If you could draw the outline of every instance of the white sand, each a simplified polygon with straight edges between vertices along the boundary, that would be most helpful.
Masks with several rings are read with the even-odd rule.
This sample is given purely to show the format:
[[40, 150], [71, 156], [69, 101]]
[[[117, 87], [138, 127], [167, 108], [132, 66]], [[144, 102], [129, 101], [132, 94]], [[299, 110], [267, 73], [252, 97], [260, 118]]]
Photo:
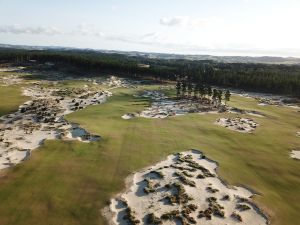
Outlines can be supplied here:
[[295, 150], [291, 151], [291, 152], [290, 156], [295, 159], [300, 159], [300, 150]]
[[243, 118], [237, 117], [232, 119], [228, 118], [221, 118], [216, 121], [215, 124], [219, 125], [228, 129], [233, 130], [239, 132], [246, 133], [250, 133], [254, 131], [258, 125], [258, 124], [253, 121], [252, 119], [248, 118]]
[[129, 114], [124, 114], [122, 117], [122, 119], [127, 120], [131, 119], [137, 116], [138, 115], [127, 113]]
[[[138, 97], [150, 98], [152, 101], [152, 105], [135, 116], [147, 118], [166, 118], [172, 116], [179, 116], [184, 115], [190, 113], [218, 113], [218, 108], [191, 100], [171, 100], [166, 97], [162, 92], [158, 91], [146, 91]], [[124, 115], [122, 118], [131, 119]]]
[[11, 72], [23, 70], [25, 67], [1, 67], [0, 70], [0, 72]]
[[3, 86], [7, 86], [20, 84], [24, 79], [19, 76], [20, 75], [11, 74], [9, 75], [4, 75], [0, 76], [0, 84]]
[[100, 136], [96, 135], [92, 135], [82, 128], [77, 124], [70, 124], [72, 125], [67, 125], [70, 126], [66, 129], [67, 131], [67, 132], [63, 137], [63, 139], [68, 140], [77, 140], [83, 142], [87, 142], [87, 143], [100, 140]]
[[7, 115], [0, 118], [3, 121], [0, 125], [0, 169], [6, 168], [22, 161], [29, 156], [31, 151], [38, 148], [45, 140], [48, 140], [60, 138], [67, 140], [76, 140], [86, 142], [96, 141], [100, 139], [100, 136], [90, 134], [86, 131], [75, 124], [70, 124], [64, 119], [64, 115], [68, 114], [81, 109], [85, 108], [90, 105], [94, 105], [104, 103], [111, 93], [107, 91], [97, 90], [90, 90], [86, 88], [80, 89], [81, 88], [74, 89], [70, 96], [60, 96], [67, 91], [66, 90], [41, 88], [38, 86], [33, 86], [24, 90], [24, 95], [31, 97], [33, 99], [20, 106], [18, 112]]
[[[105, 214], [110, 224], [121, 225], [129, 224], [128, 219], [124, 216], [128, 215], [128, 210], [130, 207], [133, 218], [141, 223], [138, 224], [147, 224], [148, 215], [151, 213], [165, 224], [183, 224], [179, 222], [180, 218], [187, 222], [187, 217], [192, 217], [196, 225], [197, 224], [222, 225], [231, 224], [263, 225], [268, 224], [268, 220], [254, 204], [251, 199], [253, 193], [247, 189], [240, 187], [230, 187], [223, 182], [216, 173], [217, 163], [205, 158], [202, 158], [202, 154], [198, 151], [191, 151], [185, 152], [180, 155], [171, 155], [165, 160], [151, 167], [139, 172], [128, 178], [127, 183], [128, 186], [125, 192], [112, 199], [109, 209], [110, 213], [106, 210]], [[215, 199], [213, 203], [214, 207], [218, 207], [219, 211], [223, 212], [225, 216], [219, 216], [213, 213], [208, 213], [212, 218], [198, 217], [201, 211], [206, 211], [209, 207], [208, 197], [214, 197]], [[161, 218], [163, 214], [169, 213], [174, 210], [178, 210], [177, 215], [177, 219], [165, 219]], [[179, 203], [174, 196], [178, 195], [178, 188], [174, 184], [180, 185], [182, 191], [186, 193], [189, 198], [183, 196], [185, 194], [180, 194], [182, 199]], [[198, 208], [194, 211], [192, 210], [185, 216], [182, 214], [187, 207], [192, 205]], [[178, 173], [190, 182], [194, 183], [194, 187], [184, 183], [175, 173]], [[233, 213], [239, 214], [243, 222], [238, 221], [232, 217]], [[204, 175], [203, 168], [210, 174], [202, 178], [196, 178], [199, 174]], [[192, 161], [203, 169], [195, 169], [189, 162]], [[243, 211], [236, 207], [240, 204], [249, 209]], [[168, 196], [173, 196], [176, 200], [172, 203], [168, 200]], [[181, 175], [185, 171], [188, 175]], [[180, 162], [179, 157], [185, 160]], [[188, 162], [185, 157], [190, 157]], [[145, 192], [146, 189], [151, 191]], [[192, 224], [191, 222], [185, 224]], [[162, 176], [156, 173], [162, 174]]]
[[135, 81], [131, 81], [127, 79], [116, 77], [118, 76], [110, 76], [110, 77], [105, 80], [106, 81], [102, 81], [100, 82], [94, 81], [94, 83], [100, 83], [104, 85], [108, 85], [110, 87], [117, 87], [130, 88], [128, 87], [132, 88], [135, 88], [134, 83], [139, 83]]

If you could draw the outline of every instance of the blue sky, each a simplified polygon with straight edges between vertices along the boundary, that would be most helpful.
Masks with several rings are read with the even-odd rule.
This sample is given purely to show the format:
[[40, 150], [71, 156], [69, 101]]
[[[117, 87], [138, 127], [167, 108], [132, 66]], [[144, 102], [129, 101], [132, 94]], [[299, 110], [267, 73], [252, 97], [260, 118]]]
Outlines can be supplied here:
[[300, 31], [299, 27], [300, 19], [300, 0], [146, 0], [52, 0], [0, 0], [0, 43], [9, 44], [41, 45], [118, 50], [128, 50], [190, 54], [235, 55], [272, 55], [300, 57]]

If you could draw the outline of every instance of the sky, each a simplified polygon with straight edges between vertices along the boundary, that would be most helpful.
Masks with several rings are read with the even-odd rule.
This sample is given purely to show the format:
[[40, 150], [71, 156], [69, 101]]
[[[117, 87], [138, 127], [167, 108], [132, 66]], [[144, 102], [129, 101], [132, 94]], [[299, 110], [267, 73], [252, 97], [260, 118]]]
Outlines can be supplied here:
[[31, 45], [38, 46], [55, 46], [130, 51], [136, 51], [187, 54], [195, 54], [257, 56], [267, 55], [271, 56], [300, 57], [300, 0], [104, 0], [0, 0], [0, 43], [5, 44]]

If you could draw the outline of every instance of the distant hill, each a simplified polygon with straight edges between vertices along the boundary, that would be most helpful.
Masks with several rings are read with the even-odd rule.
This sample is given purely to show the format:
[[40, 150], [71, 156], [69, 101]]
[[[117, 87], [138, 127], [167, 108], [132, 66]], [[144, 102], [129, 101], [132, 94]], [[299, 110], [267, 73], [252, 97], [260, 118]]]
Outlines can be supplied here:
[[86, 49], [77, 48], [54, 46], [34, 46], [18, 45], [0, 44], [0, 48], [12, 49], [35, 50], [58, 50], [63, 51], [65, 50], [88, 51], [104, 53], [108, 53], [121, 54], [129, 56], [142, 57], [152, 59], [174, 59], [197, 60], [210, 60], [218, 62], [229, 63], [251, 63], [274, 64], [300, 64], [300, 58], [290, 57], [284, 57], [264, 56], [260, 57], [244, 56], [224, 56], [202, 55], [187, 55], [179, 54], [157, 53], [152, 53], [133, 51], [122, 51], [108, 50]]

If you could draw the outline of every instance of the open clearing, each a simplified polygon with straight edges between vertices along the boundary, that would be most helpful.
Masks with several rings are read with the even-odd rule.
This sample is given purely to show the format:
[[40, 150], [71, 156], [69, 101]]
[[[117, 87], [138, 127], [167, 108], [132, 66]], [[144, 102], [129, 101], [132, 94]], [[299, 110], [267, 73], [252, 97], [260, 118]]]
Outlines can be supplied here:
[[[46, 141], [39, 151], [35, 151], [29, 160], [10, 169], [1, 172], [0, 187], [0, 224], [105, 224], [106, 220], [101, 214], [101, 209], [107, 205], [110, 198], [124, 189], [126, 177], [133, 172], [161, 161], [170, 154], [192, 149], [198, 149], [204, 152], [207, 157], [216, 161], [220, 164], [218, 175], [233, 185], [245, 185], [261, 194], [254, 197], [255, 201], [263, 211], [271, 217], [271, 224], [282, 225], [295, 225], [299, 222], [300, 200], [300, 178], [299, 173], [300, 165], [299, 161], [290, 158], [290, 151], [300, 146], [300, 139], [295, 134], [300, 128], [299, 112], [295, 108], [271, 106], [259, 106], [257, 100], [234, 95], [228, 105], [248, 110], [255, 110], [263, 113], [265, 117], [247, 116], [255, 120], [260, 126], [251, 134], [236, 132], [214, 124], [218, 118], [234, 118], [238, 115], [229, 113], [213, 114], [188, 114], [183, 116], [158, 119], [137, 118], [130, 120], [125, 120], [121, 117], [129, 112], [142, 111], [149, 106], [149, 99], [133, 97], [139, 92], [146, 89], [155, 91], [159, 87], [155, 85], [141, 86], [137, 88], [120, 88], [112, 90], [114, 95], [105, 104], [92, 106], [66, 116], [67, 120], [78, 124], [90, 132], [101, 136], [102, 140], [91, 143], [83, 143], [76, 141], [66, 141], [58, 140]], [[0, 87], [0, 111], [2, 115], [13, 111], [26, 100], [21, 94], [18, 86]], [[79, 85], [77, 80], [59, 84], [63, 86]], [[9, 101], [5, 101], [7, 95], [4, 88], [11, 88]], [[166, 91], [166, 94], [174, 94], [174, 91]]]

